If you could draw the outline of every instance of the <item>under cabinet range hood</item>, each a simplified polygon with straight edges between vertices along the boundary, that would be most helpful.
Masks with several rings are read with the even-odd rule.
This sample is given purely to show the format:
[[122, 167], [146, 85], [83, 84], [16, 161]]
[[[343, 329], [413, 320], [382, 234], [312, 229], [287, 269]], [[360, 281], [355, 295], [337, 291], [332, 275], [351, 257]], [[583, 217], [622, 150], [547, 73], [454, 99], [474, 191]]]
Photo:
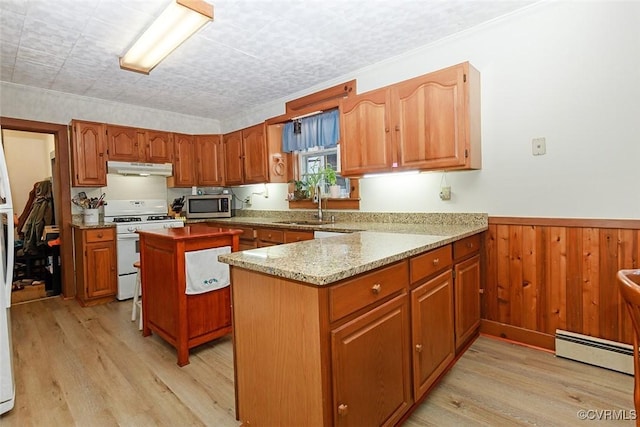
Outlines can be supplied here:
[[146, 163], [134, 162], [112, 161], [107, 161], [107, 169], [108, 173], [121, 174], [121, 175], [158, 176], [163, 176], [167, 177], [172, 175], [172, 163]]

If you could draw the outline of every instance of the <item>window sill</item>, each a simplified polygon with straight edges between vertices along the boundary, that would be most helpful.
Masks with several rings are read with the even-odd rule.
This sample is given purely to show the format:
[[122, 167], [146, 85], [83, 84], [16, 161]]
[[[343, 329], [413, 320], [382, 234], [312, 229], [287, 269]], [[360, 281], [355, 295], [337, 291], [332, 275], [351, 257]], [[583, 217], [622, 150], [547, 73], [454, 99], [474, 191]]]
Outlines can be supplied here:
[[[360, 198], [329, 198], [327, 199], [323, 199], [322, 205], [323, 209], [338, 210], [359, 210]], [[303, 200], [299, 200], [289, 201], [289, 209], [313, 209], [317, 208], [318, 204], [313, 202], [311, 199], [305, 199]]]

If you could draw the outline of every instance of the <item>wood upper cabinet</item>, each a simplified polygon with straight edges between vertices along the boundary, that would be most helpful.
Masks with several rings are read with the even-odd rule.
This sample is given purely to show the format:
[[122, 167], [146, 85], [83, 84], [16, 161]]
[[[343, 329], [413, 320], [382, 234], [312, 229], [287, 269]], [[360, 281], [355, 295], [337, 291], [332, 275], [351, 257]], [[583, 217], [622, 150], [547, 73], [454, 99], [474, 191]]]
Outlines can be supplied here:
[[106, 141], [106, 132], [105, 125], [101, 123], [85, 122], [73, 120], [71, 123], [73, 135], [72, 136], [72, 186], [82, 187], [83, 186], [95, 187], [106, 186], [106, 152], [107, 148]]
[[108, 155], [109, 160], [120, 161], [162, 163], [170, 163], [172, 160], [172, 134], [168, 132], [140, 129], [129, 127], [106, 124], [107, 135]]
[[76, 269], [76, 295], [80, 303], [85, 306], [108, 302], [114, 299], [117, 291], [117, 266], [115, 232], [115, 228], [97, 228], [99, 229], [74, 230], [75, 257]]
[[144, 156], [144, 160], [153, 163], [171, 163], [173, 159], [173, 134], [168, 132], [149, 130], [139, 131], [139, 140], [143, 142]]
[[480, 103], [479, 72], [466, 62], [460, 64], [370, 92], [346, 99], [341, 103], [341, 150], [343, 175], [359, 175], [369, 172], [383, 172], [392, 170], [469, 169], [480, 169]]
[[224, 157], [225, 171], [225, 185], [236, 185], [256, 183], [268, 183], [269, 177], [267, 163], [267, 147], [264, 124], [259, 124], [254, 126], [227, 134], [223, 136]]
[[135, 128], [121, 126], [111, 125], [106, 126], [108, 149], [108, 159], [115, 161], [130, 161], [134, 162], [139, 161], [143, 158], [143, 147], [139, 144], [138, 135], [138, 130]]
[[196, 166], [194, 143], [194, 137], [189, 135], [173, 133], [173, 139], [174, 159], [173, 166], [172, 187], [190, 187], [196, 185]]
[[409, 313], [407, 299], [405, 293], [371, 310], [331, 332], [332, 364], [334, 383], [334, 426], [370, 426], [395, 425], [412, 403], [410, 387], [408, 343], [409, 331]]
[[390, 94], [386, 88], [351, 97], [342, 101], [340, 106], [341, 146], [341, 175], [362, 174], [371, 171], [390, 171], [395, 160], [392, 144], [392, 133], [390, 127]]
[[236, 131], [223, 136], [223, 154], [225, 167], [224, 174], [224, 180], [227, 185], [240, 185], [244, 183], [243, 164], [242, 135], [242, 131]]
[[223, 149], [220, 135], [196, 135], [194, 140], [196, 157], [197, 181], [198, 185], [207, 186], [224, 186], [224, 163], [222, 159]]
[[259, 183], [265, 183], [269, 181], [269, 176], [267, 164], [267, 147], [265, 133], [265, 124], [259, 124], [242, 130], [243, 144], [244, 184]]

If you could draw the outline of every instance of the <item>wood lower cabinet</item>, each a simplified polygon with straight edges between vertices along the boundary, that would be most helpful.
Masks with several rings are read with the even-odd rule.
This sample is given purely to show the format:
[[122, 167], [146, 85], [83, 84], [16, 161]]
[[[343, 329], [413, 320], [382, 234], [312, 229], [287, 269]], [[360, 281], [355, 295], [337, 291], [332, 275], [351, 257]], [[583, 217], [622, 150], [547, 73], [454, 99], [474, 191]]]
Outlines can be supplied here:
[[455, 274], [455, 335], [456, 349], [458, 350], [464, 345], [466, 341], [478, 331], [481, 316], [480, 309], [480, 257], [477, 255], [464, 261], [455, 264], [454, 270]]
[[482, 244], [481, 233], [454, 242], [453, 247], [454, 264], [455, 300], [455, 339], [456, 351], [460, 350], [469, 339], [476, 334], [479, 328], [481, 315], [480, 305], [481, 273], [479, 252]]
[[414, 395], [416, 400], [424, 395], [453, 360], [455, 355], [454, 338], [453, 299], [453, 282], [452, 271], [448, 270], [434, 278], [418, 286], [411, 291], [413, 374]]
[[71, 152], [72, 156], [72, 186], [82, 187], [85, 186], [95, 187], [106, 186], [106, 164], [107, 158], [106, 129], [104, 124], [100, 123], [86, 122], [73, 120], [71, 123], [72, 133], [72, 148]]
[[[327, 286], [306, 286], [297, 281], [232, 266], [232, 288], [234, 332], [234, 352], [236, 371], [237, 417], [246, 425], [371, 426], [398, 424], [453, 364], [457, 342], [467, 342], [477, 331], [475, 310], [478, 293], [470, 291], [478, 282], [471, 281], [478, 257], [473, 255], [480, 242], [480, 234], [456, 242]], [[259, 240], [279, 240], [267, 229], [257, 231]]]
[[[331, 345], [332, 353], [334, 426], [369, 426], [394, 425], [408, 409], [412, 402], [410, 383], [409, 353], [408, 349], [409, 335], [409, 312], [406, 294], [402, 294], [347, 323], [331, 331]], [[395, 280], [402, 281], [400, 276]]]
[[114, 299], [117, 292], [117, 266], [115, 232], [115, 228], [98, 228], [96, 229], [74, 229], [75, 260], [76, 268], [76, 296], [81, 305], [88, 306], [108, 302]]
[[479, 72], [467, 62], [366, 93], [344, 99], [340, 107], [342, 176], [358, 176], [365, 173], [395, 170], [476, 169], [481, 168], [480, 145], [480, 103]]

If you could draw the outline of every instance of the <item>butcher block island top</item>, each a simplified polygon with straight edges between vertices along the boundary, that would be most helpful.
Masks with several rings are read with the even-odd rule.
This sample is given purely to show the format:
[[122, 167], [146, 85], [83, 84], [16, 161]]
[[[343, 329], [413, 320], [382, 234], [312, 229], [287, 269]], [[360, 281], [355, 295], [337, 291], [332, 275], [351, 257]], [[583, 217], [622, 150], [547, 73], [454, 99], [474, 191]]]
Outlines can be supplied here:
[[177, 349], [178, 366], [189, 364], [189, 349], [225, 335], [231, 333], [231, 297], [228, 281], [210, 289], [198, 289], [196, 294], [190, 293], [187, 281], [187, 254], [194, 253], [207, 257], [198, 266], [200, 271], [204, 270], [205, 277], [214, 277], [221, 267], [228, 268], [217, 261], [217, 253], [210, 256], [210, 249], [228, 247], [231, 252], [238, 250], [240, 230], [227, 229], [201, 224], [194, 224], [183, 227], [143, 231], [139, 231], [142, 289], [143, 336], [148, 336], [154, 331]]
[[[452, 243], [461, 239], [481, 232], [487, 229], [486, 225], [470, 225], [386, 224], [376, 226], [388, 230], [384, 232], [372, 231], [363, 231], [289, 244], [254, 249], [220, 256], [220, 261], [237, 267], [320, 286], [327, 285], [442, 246]], [[368, 226], [361, 223], [360, 227]]]

